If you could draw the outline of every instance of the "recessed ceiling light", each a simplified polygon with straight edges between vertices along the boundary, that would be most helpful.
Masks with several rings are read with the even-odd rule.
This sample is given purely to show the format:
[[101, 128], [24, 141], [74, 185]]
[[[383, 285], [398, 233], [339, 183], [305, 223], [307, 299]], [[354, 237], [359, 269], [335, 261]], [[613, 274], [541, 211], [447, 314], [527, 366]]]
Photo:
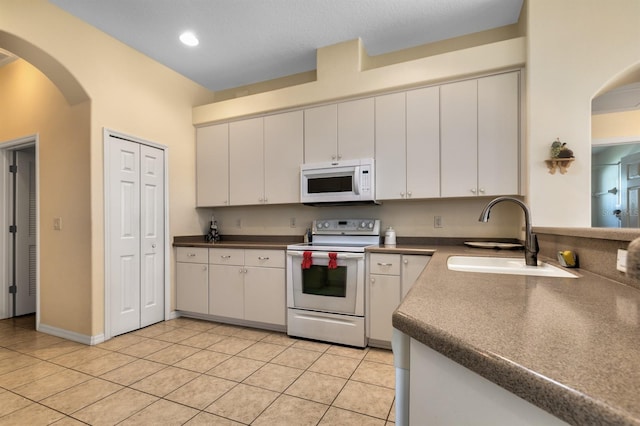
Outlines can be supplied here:
[[200, 43], [198, 39], [194, 33], [189, 31], [186, 31], [179, 36], [180, 41], [184, 44], [188, 46], [196, 46]]

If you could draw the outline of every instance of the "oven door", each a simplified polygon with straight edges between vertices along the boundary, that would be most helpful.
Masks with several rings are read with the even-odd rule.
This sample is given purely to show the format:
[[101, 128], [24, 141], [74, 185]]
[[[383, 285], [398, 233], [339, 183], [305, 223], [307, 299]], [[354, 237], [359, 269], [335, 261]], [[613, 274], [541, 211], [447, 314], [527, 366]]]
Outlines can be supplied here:
[[303, 252], [293, 251], [288, 251], [287, 292], [288, 307], [325, 312], [364, 316], [364, 253], [337, 253], [337, 268], [329, 269], [329, 252], [312, 251], [312, 265], [307, 268], [303, 269]]

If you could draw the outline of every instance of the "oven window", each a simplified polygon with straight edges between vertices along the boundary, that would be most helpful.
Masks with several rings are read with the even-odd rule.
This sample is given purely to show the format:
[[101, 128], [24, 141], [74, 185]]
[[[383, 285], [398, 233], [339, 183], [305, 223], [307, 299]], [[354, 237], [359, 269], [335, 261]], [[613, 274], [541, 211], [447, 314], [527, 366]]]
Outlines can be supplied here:
[[350, 174], [349, 176], [342, 176], [318, 178], [309, 178], [307, 184], [307, 191], [309, 194], [318, 193], [343, 192], [348, 192], [352, 191], [352, 182], [353, 178]]
[[339, 266], [334, 269], [330, 269], [326, 266], [316, 265], [312, 265], [310, 268], [302, 270], [302, 289], [303, 293], [323, 296], [338, 297], [346, 297], [347, 275], [347, 266]]

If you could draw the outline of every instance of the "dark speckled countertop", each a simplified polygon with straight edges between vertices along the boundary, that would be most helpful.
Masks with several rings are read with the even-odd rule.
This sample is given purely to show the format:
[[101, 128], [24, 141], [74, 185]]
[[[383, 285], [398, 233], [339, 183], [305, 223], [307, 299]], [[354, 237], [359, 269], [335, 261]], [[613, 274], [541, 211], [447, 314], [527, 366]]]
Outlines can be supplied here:
[[[489, 274], [449, 271], [446, 265], [448, 257], [453, 254], [492, 255], [497, 253], [460, 246], [438, 246], [429, 264], [393, 316], [393, 326], [411, 337], [508, 390], [571, 424], [578, 425], [593, 424], [640, 425], [640, 291], [586, 271], [574, 269], [578, 279]], [[522, 252], [503, 251], [499, 255], [522, 256]]]

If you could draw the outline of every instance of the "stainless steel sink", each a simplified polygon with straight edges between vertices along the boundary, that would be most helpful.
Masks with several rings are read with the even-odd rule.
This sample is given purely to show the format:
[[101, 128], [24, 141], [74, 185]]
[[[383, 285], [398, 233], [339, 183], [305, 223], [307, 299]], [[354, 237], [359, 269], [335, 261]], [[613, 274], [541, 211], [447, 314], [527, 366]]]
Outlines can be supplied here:
[[448, 258], [447, 264], [448, 270], [471, 272], [521, 275], [570, 278], [578, 278], [575, 275], [561, 268], [542, 262], [538, 261], [538, 266], [530, 266], [525, 264], [525, 259], [521, 258], [503, 257], [460, 256], [452, 256]]

